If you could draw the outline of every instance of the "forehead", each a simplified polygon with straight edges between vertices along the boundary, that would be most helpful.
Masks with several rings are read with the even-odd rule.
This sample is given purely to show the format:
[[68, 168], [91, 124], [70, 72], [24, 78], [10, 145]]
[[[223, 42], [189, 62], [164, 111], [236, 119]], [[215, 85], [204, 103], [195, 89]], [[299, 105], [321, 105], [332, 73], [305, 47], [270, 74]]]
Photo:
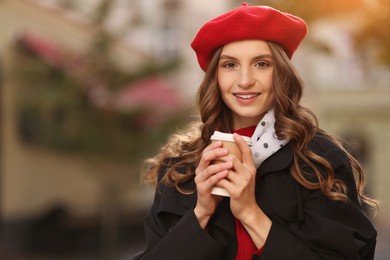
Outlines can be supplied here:
[[258, 55], [271, 54], [271, 51], [266, 41], [258, 40], [244, 40], [242, 41], [237, 41], [229, 43], [225, 45], [224, 46], [222, 50], [221, 55], [243, 56], [249, 55], [253, 55], [257, 56]]

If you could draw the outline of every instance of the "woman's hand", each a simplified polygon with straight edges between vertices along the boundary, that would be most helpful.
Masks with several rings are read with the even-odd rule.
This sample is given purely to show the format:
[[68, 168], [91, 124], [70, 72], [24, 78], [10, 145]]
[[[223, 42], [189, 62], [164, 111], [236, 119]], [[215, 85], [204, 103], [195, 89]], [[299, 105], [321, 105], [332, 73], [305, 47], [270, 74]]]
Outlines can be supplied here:
[[228, 190], [230, 194], [230, 204], [233, 215], [238, 219], [242, 221], [251, 211], [258, 207], [255, 196], [255, 188], [256, 168], [254, 164], [250, 147], [247, 144], [242, 137], [237, 134], [234, 134], [234, 139], [241, 151], [242, 155], [242, 163], [236, 156], [228, 154], [220, 159], [226, 162], [231, 162], [233, 166], [229, 172], [227, 177], [219, 182], [218, 185]]
[[219, 202], [221, 201], [222, 197], [213, 195], [211, 194], [211, 190], [214, 185], [223, 179], [228, 175], [228, 171], [233, 167], [233, 163], [228, 161], [223, 163], [211, 164], [211, 162], [227, 155], [228, 153], [227, 149], [222, 148], [222, 142], [218, 141], [209, 145], [203, 152], [198, 166], [195, 171], [195, 180], [197, 191], [197, 203], [194, 210], [196, 216], [202, 228], [205, 228], [210, 218], [214, 213]]
[[263, 246], [267, 237], [272, 224], [271, 220], [268, 218], [258, 205], [256, 199], [255, 195], [256, 173], [257, 171], [253, 161], [251, 150], [242, 137], [237, 134], [234, 134], [234, 138], [242, 153], [242, 163], [235, 155], [228, 155], [221, 158], [220, 159], [226, 162], [232, 162], [233, 166], [226, 177], [217, 184], [230, 192], [230, 206], [232, 213], [243, 225], [251, 237], [256, 246], [259, 248]]

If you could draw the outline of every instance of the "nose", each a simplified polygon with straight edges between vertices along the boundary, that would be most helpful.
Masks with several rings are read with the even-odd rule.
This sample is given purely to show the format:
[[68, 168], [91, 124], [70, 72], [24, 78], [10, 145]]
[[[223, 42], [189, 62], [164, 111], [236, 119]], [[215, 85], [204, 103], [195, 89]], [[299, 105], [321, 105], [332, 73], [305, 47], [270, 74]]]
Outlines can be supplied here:
[[248, 88], [254, 85], [255, 84], [255, 80], [250, 69], [246, 68], [242, 68], [239, 73], [239, 77], [237, 83], [239, 87], [244, 88]]

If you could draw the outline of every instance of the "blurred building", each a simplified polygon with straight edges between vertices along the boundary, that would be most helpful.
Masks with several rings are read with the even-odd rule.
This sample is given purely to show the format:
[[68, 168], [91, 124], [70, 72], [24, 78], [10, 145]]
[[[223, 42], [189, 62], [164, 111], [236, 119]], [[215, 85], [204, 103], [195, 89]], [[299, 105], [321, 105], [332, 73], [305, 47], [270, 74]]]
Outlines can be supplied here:
[[[56, 48], [65, 50], [65, 53], [87, 53], [96, 34], [97, 29], [93, 22], [93, 14], [100, 1], [67, 1], [71, 3], [79, 3], [71, 9], [67, 9], [63, 6], [66, 1], [16, 0], [16, 1], [0, 1], [1, 36], [0, 45], [3, 78], [2, 85], [2, 124], [3, 142], [2, 155], [3, 159], [2, 170], [3, 187], [2, 192], [2, 215], [6, 218], [21, 214], [29, 214], [40, 210], [43, 204], [62, 199], [57, 199], [55, 194], [63, 193], [57, 196], [70, 196], [74, 198], [65, 199], [79, 204], [77, 211], [88, 211], [92, 206], [83, 205], [83, 201], [96, 199], [95, 195], [87, 196], [89, 190], [93, 195], [96, 191], [95, 175], [100, 175], [88, 171], [99, 171], [100, 166], [93, 166], [93, 170], [81, 162], [71, 162], [51, 152], [31, 150], [18, 142], [15, 129], [13, 98], [19, 94], [13, 93], [12, 82], [16, 64], [14, 58], [13, 47], [22, 36], [32, 36], [43, 45], [52, 45]], [[224, 7], [217, 5], [206, 10], [202, 9], [202, 1], [183, 3], [179, 1], [164, 1], [117, 1], [117, 7], [112, 9], [113, 14], [107, 20], [105, 26], [109, 27], [116, 39], [113, 51], [114, 59], [127, 70], [136, 70], [138, 65], [148, 58], [160, 63], [177, 55], [184, 56], [183, 68], [172, 79], [183, 94], [182, 99], [190, 99], [198, 83], [200, 72], [195, 76], [188, 76], [196, 65], [192, 52], [188, 47], [195, 31], [207, 18], [222, 11]], [[37, 189], [30, 186], [38, 178], [33, 171], [43, 175], [39, 178], [48, 183], [44, 189]], [[70, 181], [69, 185], [74, 187], [75, 192], [67, 192], [66, 180], [62, 181], [58, 179], [63, 177]], [[32, 201], [25, 201], [26, 197], [35, 197], [39, 206]], [[82, 175], [81, 179], [74, 181], [70, 175]], [[47, 194], [42, 199], [37, 191]], [[59, 183], [61, 187], [54, 187], [55, 183]], [[81, 193], [76, 192], [80, 184]], [[131, 25], [123, 25], [123, 20]], [[182, 76], [186, 71], [190, 71], [186, 76]], [[38, 169], [30, 168], [34, 164]], [[85, 204], [97, 204], [90, 201]], [[28, 187], [20, 189], [24, 184]], [[57, 169], [53, 173], [50, 169]], [[66, 170], [62, 167], [71, 167]]]
[[[31, 250], [40, 254], [60, 254], [64, 251], [82, 253], [84, 247], [94, 254], [107, 255], [118, 255], [120, 240], [128, 241], [127, 250], [137, 247], [142, 231], [142, 219], [151, 202], [153, 195], [153, 187], [138, 185], [139, 174], [132, 171], [140, 168], [122, 161], [115, 161], [104, 157], [91, 159], [26, 144], [19, 135], [16, 101], [19, 96], [17, 85], [20, 60], [14, 46], [21, 43], [40, 56], [47, 62], [55, 66], [61, 57], [82, 56], [89, 52], [100, 29], [95, 23], [101, 1], [78, 1], [6, 0], [0, 2], [0, 44], [1, 94], [0, 191], [0, 215], [3, 226], [0, 238], [0, 259], [4, 256], [3, 247], [18, 251]], [[127, 71], [137, 71], [146, 60], [151, 60], [158, 64], [168, 63], [180, 57], [181, 67], [174, 76], [167, 76], [165, 83], [170, 82], [172, 88], [176, 88], [182, 103], [191, 102], [201, 74], [188, 46], [196, 29], [209, 17], [226, 10], [227, 6], [215, 5], [208, 5], [207, 10], [203, 8], [205, 1], [140, 1], [106, 1], [110, 6], [110, 11], [103, 25], [113, 40], [110, 55], [117, 65]], [[124, 96], [118, 100], [120, 108], [134, 106], [132, 99], [125, 96], [132, 91], [124, 91]], [[97, 91], [95, 96], [98, 105], [102, 103], [102, 93]], [[150, 79], [149, 88], [156, 87], [156, 79]], [[58, 239], [50, 240], [51, 232], [58, 233]], [[117, 230], [124, 221], [123, 232]]]
[[[349, 144], [348, 147], [354, 156], [362, 162], [366, 172], [366, 192], [372, 197], [380, 200], [381, 204], [380, 210], [374, 221], [378, 228], [378, 234], [377, 259], [385, 259], [389, 258], [388, 244], [390, 240], [390, 223], [387, 219], [390, 214], [390, 196], [388, 187], [390, 180], [387, 170], [390, 166], [388, 155], [390, 151], [390, 134], [388, 130], [390, 126], [390, 70], [389, 65], [381, 64], [371, 56], [361, 55], [356, 49], [352, 39], [353, 33], [364, 18], [357, 13], [346, 16], [320, 20], [310, 25], [310, 33], [304, 45], [294, 58], [296, 64], [306, 84], [304, 103], [316, 112], [320, 123], [320, 127], [337, 136]], [[375, 52], [375, 44], [368, 48], [372, 56]]]
[[[1, 114], [0, 135], [0, 218], [5, 223], [20, 219], [35, 218], [48, 212], [55, 216], [63, 211], [58, 208], [64, 208], [84, 224], [95, 216], [106, 216], [98, 220], [108, 227], [100, 233], [111, 239], [100, 238], [107, 244], [106, 252], [114, 249], [116, 232], [111, 230], [119, 212], [134, 214], [133, 220], [138, 226], [143, 217], [136, 214], [143, 214], [150, 205], [154, 188], [137, 185], [136, 178], [127, 176], [134, 166], [105, 159], [90, 160], [24, 144], [18, 136], [15, 106], [15, 99], [18, 95], [15, 85], [15, 71], [18, 65], [14, 47], [22, 35], [27, 33], [70, 53], [87, 53], [99, 28], [94, 24], [100, 1], [20, 0], [0, 0], [0, 68], [2, 77], [0, 82]], [[382, 208], [376, 222], [389, 237], [390, 224], [387, 220], [390, 213], [390, 195], [387, 186], [390, 180], [386, 170], [390, 165], [387, 155], [390, 151], [390, 108], [389, 69], [370, 60], [366, 60], [356, 55], [350, 36], [350, 31], [357, 18], [335, 20], [322, 20], [311, 26], [309, 36], [293, 58], [306, 83], [306, 95], [303, 102], [318, 114], [321, 127], [330, 132], [341, 136], [353, 144], [357, 155], [363, 161], [368, 174], [368, 193], [382, 201]], [[105, 25], [115, 39], [112, 50], [112, 58], [126, 70], [136, 70], [147, 58], [159, 63], [164, 63], [180, 58], [180, 66], [168, 79], [180, 94], [181, 99], [191, 104], [202, 75], [193, 52], [189, 46], [194, 34], [203, 23], [230, 8], [233, 3], [226, 1], [213, 4], [209, 1], [151, 0], [116, 0]], [[99, 225], [94, 218], [88, 225]]]

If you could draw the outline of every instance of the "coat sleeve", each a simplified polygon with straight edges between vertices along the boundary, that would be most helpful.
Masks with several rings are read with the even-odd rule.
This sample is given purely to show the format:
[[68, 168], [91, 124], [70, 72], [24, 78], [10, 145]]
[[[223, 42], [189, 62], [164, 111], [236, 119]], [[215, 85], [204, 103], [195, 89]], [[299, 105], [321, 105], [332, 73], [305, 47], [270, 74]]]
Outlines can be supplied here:
[[268, 175], [265, 184], [266, 194], [269, 206], [272, 210], [270, 217], [273, 223], [261, 255], [253, 258], [258, 260], [279, 259], [289, 260], [298, 259], [313, 260], [317, 259], [344, 260], [373, 260], [376, 241], [376, 231], [371, 222], [366, 216], [358, 202], [353, 174], [347, 156], [339, 149], [330, 149], [323, 154], [330, 162], [335, 171], [337, 178], [341, 178], [347, 185], [349, 198], [348, 203], [326, 199], [320, 190], [308, 190], [296, 182], [290, 175], [274, 173]]
[[[153, 204], [144, 222], [146, 241], [146, 250], [133, 258], [134, 260], [159, 259], [184, 259], [189, 260], [194, 259], [218, 259], [225, 249], [226, 245], [218, 242], [202, 228], [200, 226], [194, 212], [192, 203], [188, 203], [189, 196], [180, 194], [174, 189], [160, 185], [160, 188], [156, 192]], [[160, 173], [159, 180], [165, 173], [164, 168]]]

